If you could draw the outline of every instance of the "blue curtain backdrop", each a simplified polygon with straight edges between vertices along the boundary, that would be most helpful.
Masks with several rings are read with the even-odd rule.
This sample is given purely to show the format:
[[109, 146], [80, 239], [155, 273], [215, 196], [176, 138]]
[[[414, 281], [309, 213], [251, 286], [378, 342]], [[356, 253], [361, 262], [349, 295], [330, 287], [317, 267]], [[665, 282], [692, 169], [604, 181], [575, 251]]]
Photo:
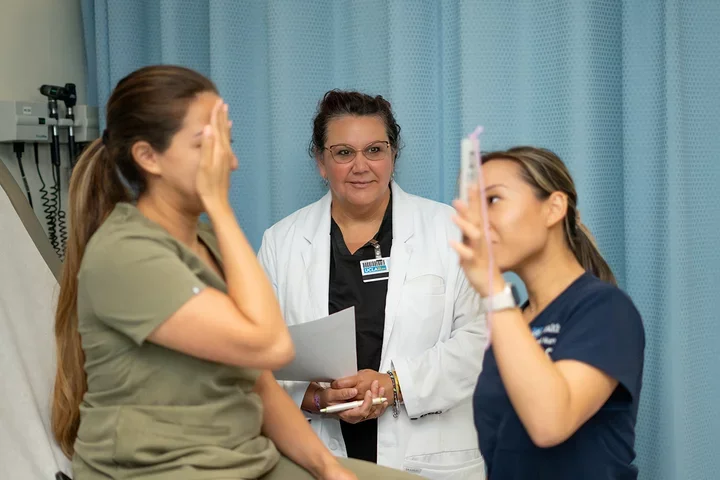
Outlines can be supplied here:
[[591, 227], [622, 285], [637, 303], [645, 319], [648, 344], [637, 444], [643, 480], [720, 479], [720, 316], [714, 302], [720, 295], [720, 26], [720, 0], [493, 0], [471, 1], [384, 0], [82, 0], [90, 84], [89, 96], [103, 105], [116, 81], [137, 67], [155, 63], [177, 63], [197, 69], [214, 79], [231, 108], [236, 151], [242, 166], [233, 179], [232, 201], [244, 229], [257, 248], [264, 229], [284, 216], [320, 197], [325, 192], [307, 152], [313, 112], [323, 93], [332, 88], [357, 88], [388, 97], [396, 110], [405, 143], [396, 177], [408, 191], [447, 203], [455, 196], [460, 138], [479, 124], [485, 125], [484, 150], [526, 143], [552, 148], [566, 160], [578, 184], [583, 220]]

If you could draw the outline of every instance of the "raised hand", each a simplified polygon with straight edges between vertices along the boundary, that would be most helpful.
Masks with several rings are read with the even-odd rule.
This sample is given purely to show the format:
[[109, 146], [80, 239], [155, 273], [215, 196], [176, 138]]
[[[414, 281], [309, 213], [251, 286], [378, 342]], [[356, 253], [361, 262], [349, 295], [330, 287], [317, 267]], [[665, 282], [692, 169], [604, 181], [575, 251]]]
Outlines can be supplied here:
[[196, 182], [196, 190], [206, 209], [218, 204], [228, 203], [228, 194], [230, 183], [230, 173], [238, 167], [238, 161], [233, 152], [230, 143], [230, 133], [231, 123], [228, 118], [228, 106], [219, 99], [212, 111], [210, 124], [205, 127], [202, 134], [201, 153], [201, 159], [197, 173]]
[[[492, 251], [488, 247], [483, 221], [483, 212], [479, 190], [478, 185], [474, 185], [469, 188], [467, 204], [461, 200], [455, 200], [453, 204], [457, 212], [453, 219], [460, 229], [463, 235], [464, 242], [450, 241], [452, 248], [458, 253], [461, 265], [469, 282], [482, 297], [490, 296], [501, 291], [505, 283], [500, 271], [495, 262], [491, 262]], [[491, 279], [494, 292], [489, 292]]]

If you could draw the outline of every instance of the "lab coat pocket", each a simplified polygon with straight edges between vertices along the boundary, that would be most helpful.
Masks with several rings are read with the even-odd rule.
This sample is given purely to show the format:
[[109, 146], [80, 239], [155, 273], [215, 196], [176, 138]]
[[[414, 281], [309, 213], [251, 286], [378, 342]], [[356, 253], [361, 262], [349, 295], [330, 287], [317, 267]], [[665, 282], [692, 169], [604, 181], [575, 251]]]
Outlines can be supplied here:
[[483, 480], [485, 477], [485, 466], [484, 461], [477, 449], [449, 452], [406, 458], [402, 465], [402, 469], [410, 473], [416, 474], [431, 480]]
[[407, 277], [404, 287], [419, 296], [424, 295], [444, 295], [445, 291], [445, 282], [443, 277], [435, 274], [422, 274], [411, 278]]
[[428, 415], [412, 422], [412, 434], [405, 453], [402, 469], [432, 480], [481, 480], [485, 478], [485, 464], [477, 445], [477, 436], [472, 419], [472, 407], [470, 403], [464, 403], [439, 415]]
[[398, 306], [397, 315], [401, 320], [395, 324], [399, 338], [403, 339], [403, 356], [412, 356], [421, 354], [436, 344], [440, 340], [446, 306], [445, 285], [443, 278], [433, 274], [423, 274], [405, 281], [401, 293], [401, 300]]

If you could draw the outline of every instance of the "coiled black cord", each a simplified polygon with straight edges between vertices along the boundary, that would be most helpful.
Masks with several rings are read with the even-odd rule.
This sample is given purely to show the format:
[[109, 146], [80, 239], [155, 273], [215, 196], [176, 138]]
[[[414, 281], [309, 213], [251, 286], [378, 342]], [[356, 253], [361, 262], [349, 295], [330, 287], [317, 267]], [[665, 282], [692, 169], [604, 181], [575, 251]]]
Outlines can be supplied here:
[[57, 229], [57, 237], [59, 245], [59, 250], [58, 254], [61, 261], [64, 261], [67, 239], [68, 238], [66, 222], [66, 213], [62, 210], [61, 199], [61, 174], [60, 165], [54, 165], [55, 170], [56, 186], [55, 193], [57, 196], [56, 225]]
[[24, 152], [25, 144], [20, 142], [14, 142], [13, 149], [16, 155], [21, 176], [26, 193], [29, 204], [32, 209], [33, 205], [32, 197], [28, 181], [25, 173], [24, 166], [22, 160], [22, 156]]
[[48, 229], [48, 237], [53, 248], [57, 254], [59, 245], [56, 234], [55, 215], [56, 207], [57, 207], [55, 198], [48, 191], [41, 172], [39, 164], [39, 158], [38, 143], [34, 143], [34, 154], [37, 171], [41, 184], [39, 191], [41, 195], [41, 202], [44, 216]]

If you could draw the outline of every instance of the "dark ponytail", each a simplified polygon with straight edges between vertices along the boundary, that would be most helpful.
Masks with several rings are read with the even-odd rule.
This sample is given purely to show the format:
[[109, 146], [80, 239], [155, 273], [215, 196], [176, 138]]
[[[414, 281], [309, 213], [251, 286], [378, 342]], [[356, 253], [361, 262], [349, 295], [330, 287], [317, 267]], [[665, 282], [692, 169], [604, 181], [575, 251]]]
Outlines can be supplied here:
[[55, 321], [57, 367], [52, 406], [52, 429], [56, 440], [68, 458], [73, 455], [80, 419], [79, 407], [87, 388], [83, 351], [78, 326], [77, 306], [78, 286], [77, 278], [86, 247], [91, 238], [119, 202], [131, 201], [135, 195], [143, 192], [146, 186], [144, 176], [132, 156], [131, 149], [137, 141], [147, 141], [155, 151], [162, 153], [168, 148], [173, 137], [181, 127], [189, 104], [200, 93], [217, 91], [212, 82], [198, 73], [183, 67], [162, 65], [143, 68], [132, 73], [120, 81], [110, 97], [107, 107], [107, 128], [100, 139], [95, 140], [83, 153], [73, 170], [69, 190], [69, 218], [70, 228], [62, 274]]
[[589, 271], [602, 280], [617, 286], [616, 279], [610, 267], [601, 254], [594, 238], [588, 228], [583, 224], [576, 220], [572, 229], [566, 229], [566, 233], [571, 249], [578, 261], [586, 271]]

